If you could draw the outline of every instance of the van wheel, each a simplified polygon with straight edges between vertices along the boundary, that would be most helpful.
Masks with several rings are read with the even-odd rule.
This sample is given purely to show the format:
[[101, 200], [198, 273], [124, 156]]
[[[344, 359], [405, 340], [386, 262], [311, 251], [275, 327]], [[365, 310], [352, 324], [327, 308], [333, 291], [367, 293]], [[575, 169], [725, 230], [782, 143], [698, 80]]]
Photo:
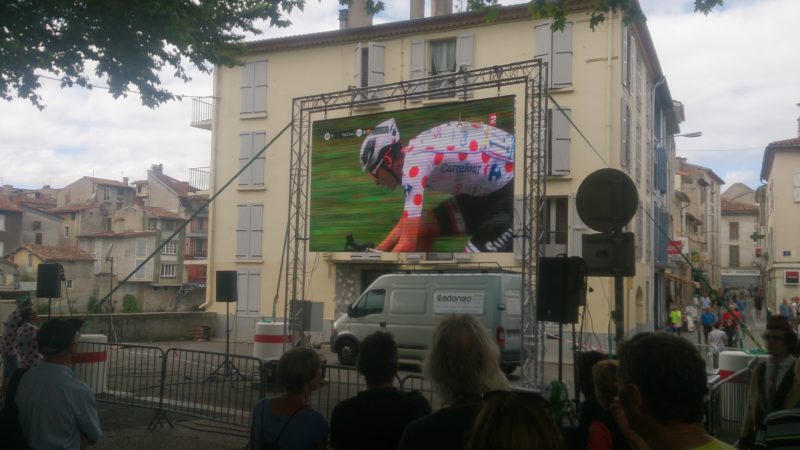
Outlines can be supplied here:
[[355, 342], [351, 339], [344, 339], [338, 346], [337, 353], [338, 359], [340, 364], [344, 365], [351, 366], [356, 364], [357, 354], [357, 346]]
[[505, 375], [509, 376], [510, 375], [515, 371], [518, 366], [517, 364], [502, 364], [501, 368]]

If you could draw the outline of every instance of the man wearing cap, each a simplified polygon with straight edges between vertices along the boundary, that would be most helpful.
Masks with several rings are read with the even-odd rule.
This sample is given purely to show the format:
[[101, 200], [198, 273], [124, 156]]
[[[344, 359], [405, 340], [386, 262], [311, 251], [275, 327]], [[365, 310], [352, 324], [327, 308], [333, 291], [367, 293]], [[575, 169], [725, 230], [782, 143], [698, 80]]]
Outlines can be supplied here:
[[37, 339], [39, 350], [44, 359], [38, 366], [28, 370], [20, 380], [15, 400], [19, 410], [19, 419], [29, 446], [34, 449], [79, 449], [87, 445], [93, 445], [101, 438], [101, 431], [94, 395], [88, 386], [75, 378], [71, 368], [75, 351], [75, 339], [77, 335], [77, 328], [66, 320], [54, 319], [46, 322], [41, 326]]
[[23, 309], [31, 306], [31, 299], [27, 296], [16, 300], [16, 309], [11, 313], [3, 324], [3, 334], [0, 340], [0, 352], [3, 358], [3, 392], [10, 380], [13, 373], [18, 368], [18, 361], [15, 343], [19, 327], [23, 323], [22, 316]]
[[768, 320], [763, 337], [766, 349], [770, 356], [768, 360], [760, 362], [756, 367], [751, 378], [749, 402], [745, 412], [739, 443], [739, 449], [748, 449], [752, 447], [756, 435], [757, 429], [767, 415], [774, 411], [792, 408], [800, 401], [800, 386], [796, 386], [794, 368], [795, 359], [792, 355], [797, 345], [798, 338], [794, 332], [789, 321], [777, 314]]

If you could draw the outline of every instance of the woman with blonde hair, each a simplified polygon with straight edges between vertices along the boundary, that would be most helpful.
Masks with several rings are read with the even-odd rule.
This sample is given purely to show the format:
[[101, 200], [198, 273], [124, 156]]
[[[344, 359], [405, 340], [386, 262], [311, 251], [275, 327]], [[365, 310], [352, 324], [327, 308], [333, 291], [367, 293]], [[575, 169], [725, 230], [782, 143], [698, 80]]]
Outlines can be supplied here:
[[446, 407], [432, 414], [412, 422], [406, 429], [400, 443], [399, 450], [412, 449], [416, 450], [435, 449], [461, 449], [465, 447], [467, 435], [480, 411], [482, 393], [490, 391], [509, 388], [508, 382], [501, 370], [499, 349], [480, 322], [471, 315], [452, 315], [443, 319], [434, 331], [430, 348], [424, 364], [424, 372], [441, 396]]
[[467, 450], [559, 450], [565, 448], [561, 433], [556, 425], [548, 402], [538, 394], [521, 391], [491, 391], [484, 394], [484, 404], [470, 434]]

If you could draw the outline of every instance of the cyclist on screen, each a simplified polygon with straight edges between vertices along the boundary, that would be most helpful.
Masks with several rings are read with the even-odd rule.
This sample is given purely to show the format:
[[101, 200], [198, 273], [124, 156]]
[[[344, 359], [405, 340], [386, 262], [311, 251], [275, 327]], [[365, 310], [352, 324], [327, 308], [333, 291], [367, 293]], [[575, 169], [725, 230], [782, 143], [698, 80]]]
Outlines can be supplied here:
[[[434, 239], [444, 236], [463, 235], [472, 236], [465, 246], [464, 252], [510, 252], [513, 244], [513, 215], [514, 135], [493, 126], [477, 122], [451, 121], [422, 132], [405, 146], [400, 142], [400, 134], [394, 119], [389, 119], [376, 126], [362, 144], [360, 155], [362, 170], [374, 177], [377, 185], [393, 190], [402, 185], [404, 196], [404, 209], [401, 217], [389, 234], [376, 248], [380, 251], [405, 252], [430, 251]], [[450, 198], [442, 202], [423, 216], [424, 195], [427, 190], [451, 194]]]

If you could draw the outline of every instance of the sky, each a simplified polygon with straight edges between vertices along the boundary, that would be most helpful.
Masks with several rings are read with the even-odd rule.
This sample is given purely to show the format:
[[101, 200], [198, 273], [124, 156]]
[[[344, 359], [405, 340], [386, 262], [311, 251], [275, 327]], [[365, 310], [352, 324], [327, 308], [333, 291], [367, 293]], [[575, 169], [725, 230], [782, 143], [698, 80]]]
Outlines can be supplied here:
[[[739, 182], [758, 187], [763, 148], [772, 141], [797, 137], [800, 95], [800, 62], [793, 37], [796, 33], [796, 20], [800, 15], [800, 0], [725, 0], [725, 5], [707, 16], [692, 12], [693, 0], [640, 0], [673, 98], [684, 103], [686, 120], [681, 126], [681, 133], [702, 131], [702, 138], [676, 138], [678, 153], [690, 162], [711, 168], [729, 184]], [[60, 88], [56, 81], [42, 80], [45, 109], [40, 111], [25, 100], [0, 101], [0, 183], [34, 189], [46, 184], [60, 188], [85, 175], [114, 179], [142, 180], [151, 164], [163, 163], [166, 174], [188, 180], [189, 168], [209, 166], [211, 131], [190, 127], [192, 102], [189, 97], [151, 109], [143, 106], [135, 94], [116, 100], [104, 89]], [[289, 17], [294, 25], [286, 29], [262, 28], [266, 31], [257, 39], [338, 29], [338, 0], [310, 0], [303, 12], [296, 11]], [[161, 82], [175, 93], [187, 96], [211, 96], [212, 76], [192, 69], [192, 80], [188, 85], [165, 74]], [[387, 0], [387, 8], [374, 19], [376, 24], [408, 18], [408, 0]], [[94, 80], [94, 85], [103, 85], [102, 80]], [[500, 3], [504, 4], [521, 3], [517, 0]]]

